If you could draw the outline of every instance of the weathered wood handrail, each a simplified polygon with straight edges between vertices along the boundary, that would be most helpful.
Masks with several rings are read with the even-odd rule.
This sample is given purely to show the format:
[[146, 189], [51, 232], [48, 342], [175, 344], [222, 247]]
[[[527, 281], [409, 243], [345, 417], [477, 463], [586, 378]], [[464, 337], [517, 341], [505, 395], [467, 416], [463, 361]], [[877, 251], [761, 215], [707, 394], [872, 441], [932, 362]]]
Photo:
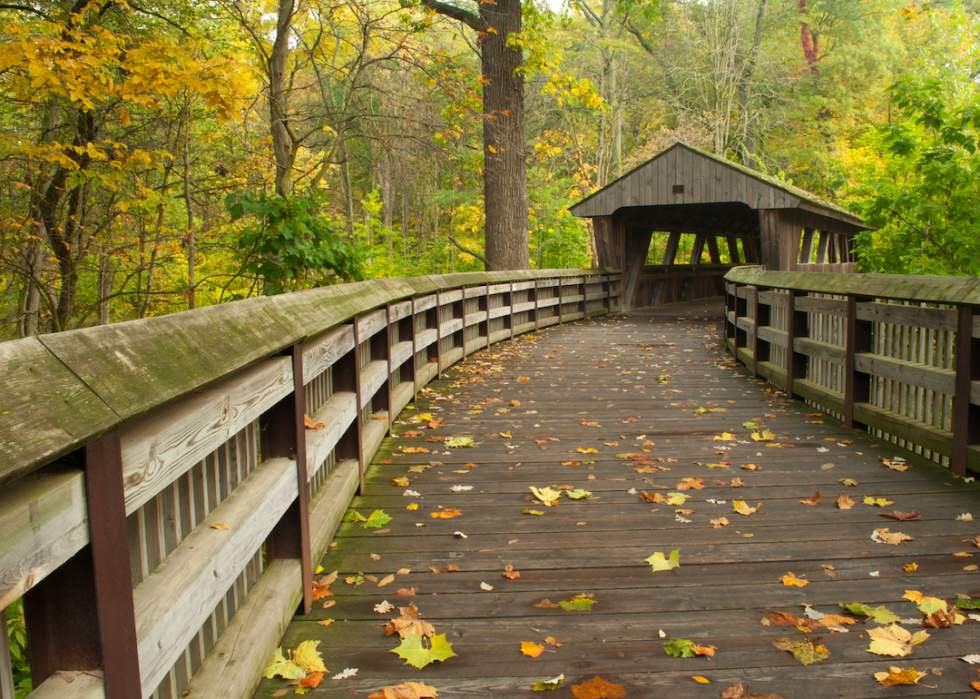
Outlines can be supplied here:
[[726, 340], [729, 351], [759, 375], [795, 395], [839, 416], [849, 426], [869, 428], [911, 449], [948, 459], [952, 472], [964, 476], [968, 469], [980, 470], [980, 281], [977, 277], [932, 277], [876, 274], [839, 274], [766, 271], [755, 266], [734, 269], [726, 275]]
[[[616, 310], [622, 277], [612, 270], [552, 270], [548, 271], [465, 274], [365, 282], [234, 303], [162, 317], [0, 344], [5, 394], [0, 437], [0, 609], [24, 596], [36, 697], [240, 697], [250, 694], [293, 612], [311, 607], [312, 561], [324, 551], [394, 417], [432, 377], [479, 348], [549, 325]], [[105, 680], [86, 675], [68, 683], [64, 671], [104, 670]], [[305, 428], [304, 413], [322, 426]]]

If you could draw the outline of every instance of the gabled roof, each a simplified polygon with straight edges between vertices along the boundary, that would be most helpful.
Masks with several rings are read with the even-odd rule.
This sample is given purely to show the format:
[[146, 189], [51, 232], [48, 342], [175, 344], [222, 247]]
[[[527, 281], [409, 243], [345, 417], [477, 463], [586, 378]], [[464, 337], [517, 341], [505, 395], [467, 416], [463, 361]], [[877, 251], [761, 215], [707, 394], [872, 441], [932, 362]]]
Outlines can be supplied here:
[[740, 202], [754, 209], [802, 209], [865, 229], [862, 219], [846, 209], [822, 198], [785, 182], [685, 144], [678, 142], [672, 146], [570, 208], [572, 214], [579, 217], [608, 216], [625, 207], [669, 206], [679, 204], [707, 204]]

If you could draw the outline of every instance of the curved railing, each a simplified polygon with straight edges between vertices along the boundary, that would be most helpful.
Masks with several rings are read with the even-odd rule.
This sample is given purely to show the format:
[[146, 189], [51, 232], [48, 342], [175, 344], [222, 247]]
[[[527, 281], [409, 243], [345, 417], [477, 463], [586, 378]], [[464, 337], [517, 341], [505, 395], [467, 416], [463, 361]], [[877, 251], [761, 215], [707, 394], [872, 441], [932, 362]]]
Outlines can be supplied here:
[[[467, 274], [371, 281], [248, 300], [161, 317], [44, 336], [0, 344], [4, 393], [0, 424], [0, 609], [23, 596], [36, 697], [241, 697], [250, 694], [294, 611], [311, 606], [312, 563], [325, 549], [393, 419], [424, 384], [467, 355], [490, 344], [549, 325], [606, 313], [618, 307], [620, 275], [610, 270], [553, 270]], [[9, 656], [0, 648], [0, 679], [10, 691]], [[319, 428], [304, 427], [308, 415]]]

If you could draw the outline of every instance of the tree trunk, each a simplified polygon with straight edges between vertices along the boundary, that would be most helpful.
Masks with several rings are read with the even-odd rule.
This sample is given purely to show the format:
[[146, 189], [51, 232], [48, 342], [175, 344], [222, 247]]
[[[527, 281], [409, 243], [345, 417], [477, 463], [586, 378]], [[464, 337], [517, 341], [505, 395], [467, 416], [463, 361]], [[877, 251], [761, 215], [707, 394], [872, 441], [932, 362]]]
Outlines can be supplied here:
[[183, 149], [183, 194], [185, 202], [187, 217], [187, 244], [188, 252], [187, 261], [188, 281], [187, 298], [189, 310], [195, 308], [196, 243], [194, 217], [190, 185], [190, 152], [189, 148], [190, 116], [190, 102], [186, 106], [186, 114]]
[[484, 82], [483, 93], [484, 121], [484, 167], [485, 247], [488, 271], [529, 269], [528, 202], [525, 147], [524, 80], [519, 70], [523, 66], [521, 48], [506, 47], [507, 36], [522, 32], [521, 0], [499, 0], [480, 4], [480, 18], [484, 28], [481, 50], [481, 65]]
[[286, 84], [286, 67], [290, 51], [289, 41], [294, 9], [294, 0], [279, 0], [276, 38], [268, 59], [270, 126], [276, 163], [276, 174], [275, 183], [276, 193], [284, 198], [288, 197], [292, 189], [292, 171], [296, 155], [294, 142], [289, 131], [288, 115], [289, 111]]
[[31, 337], [39, 334], [40, 297], [39, 285], [41, 281], [43, 272], [44, 257], [40, 242], [46, 235], [43, 221], [38, 221], [38, 238], [31, 241], [26, 252], [27, 269], [20, 327], [20, 337]]

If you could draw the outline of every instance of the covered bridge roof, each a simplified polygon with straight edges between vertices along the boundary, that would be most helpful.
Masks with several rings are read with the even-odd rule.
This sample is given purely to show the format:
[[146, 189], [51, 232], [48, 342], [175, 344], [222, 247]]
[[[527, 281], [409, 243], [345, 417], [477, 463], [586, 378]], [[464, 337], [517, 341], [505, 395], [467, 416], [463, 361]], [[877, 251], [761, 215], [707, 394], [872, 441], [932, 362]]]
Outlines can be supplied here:
[[684, 204], [693, 216], [699, 207], [704, 214], [717, 208], [703, 205], [742, 203], [753, 210], [798, 209], [807, 212], [805, 225], [845, 233], [853, 233], [867, 228], [859, 217], [845, 209], [818, 196], [782, 181], [679, 142], [571, 207], [570, 211], [574, 216], [591, 218], [612, 215], [621, 209], [641, 207], [673, 207]]

